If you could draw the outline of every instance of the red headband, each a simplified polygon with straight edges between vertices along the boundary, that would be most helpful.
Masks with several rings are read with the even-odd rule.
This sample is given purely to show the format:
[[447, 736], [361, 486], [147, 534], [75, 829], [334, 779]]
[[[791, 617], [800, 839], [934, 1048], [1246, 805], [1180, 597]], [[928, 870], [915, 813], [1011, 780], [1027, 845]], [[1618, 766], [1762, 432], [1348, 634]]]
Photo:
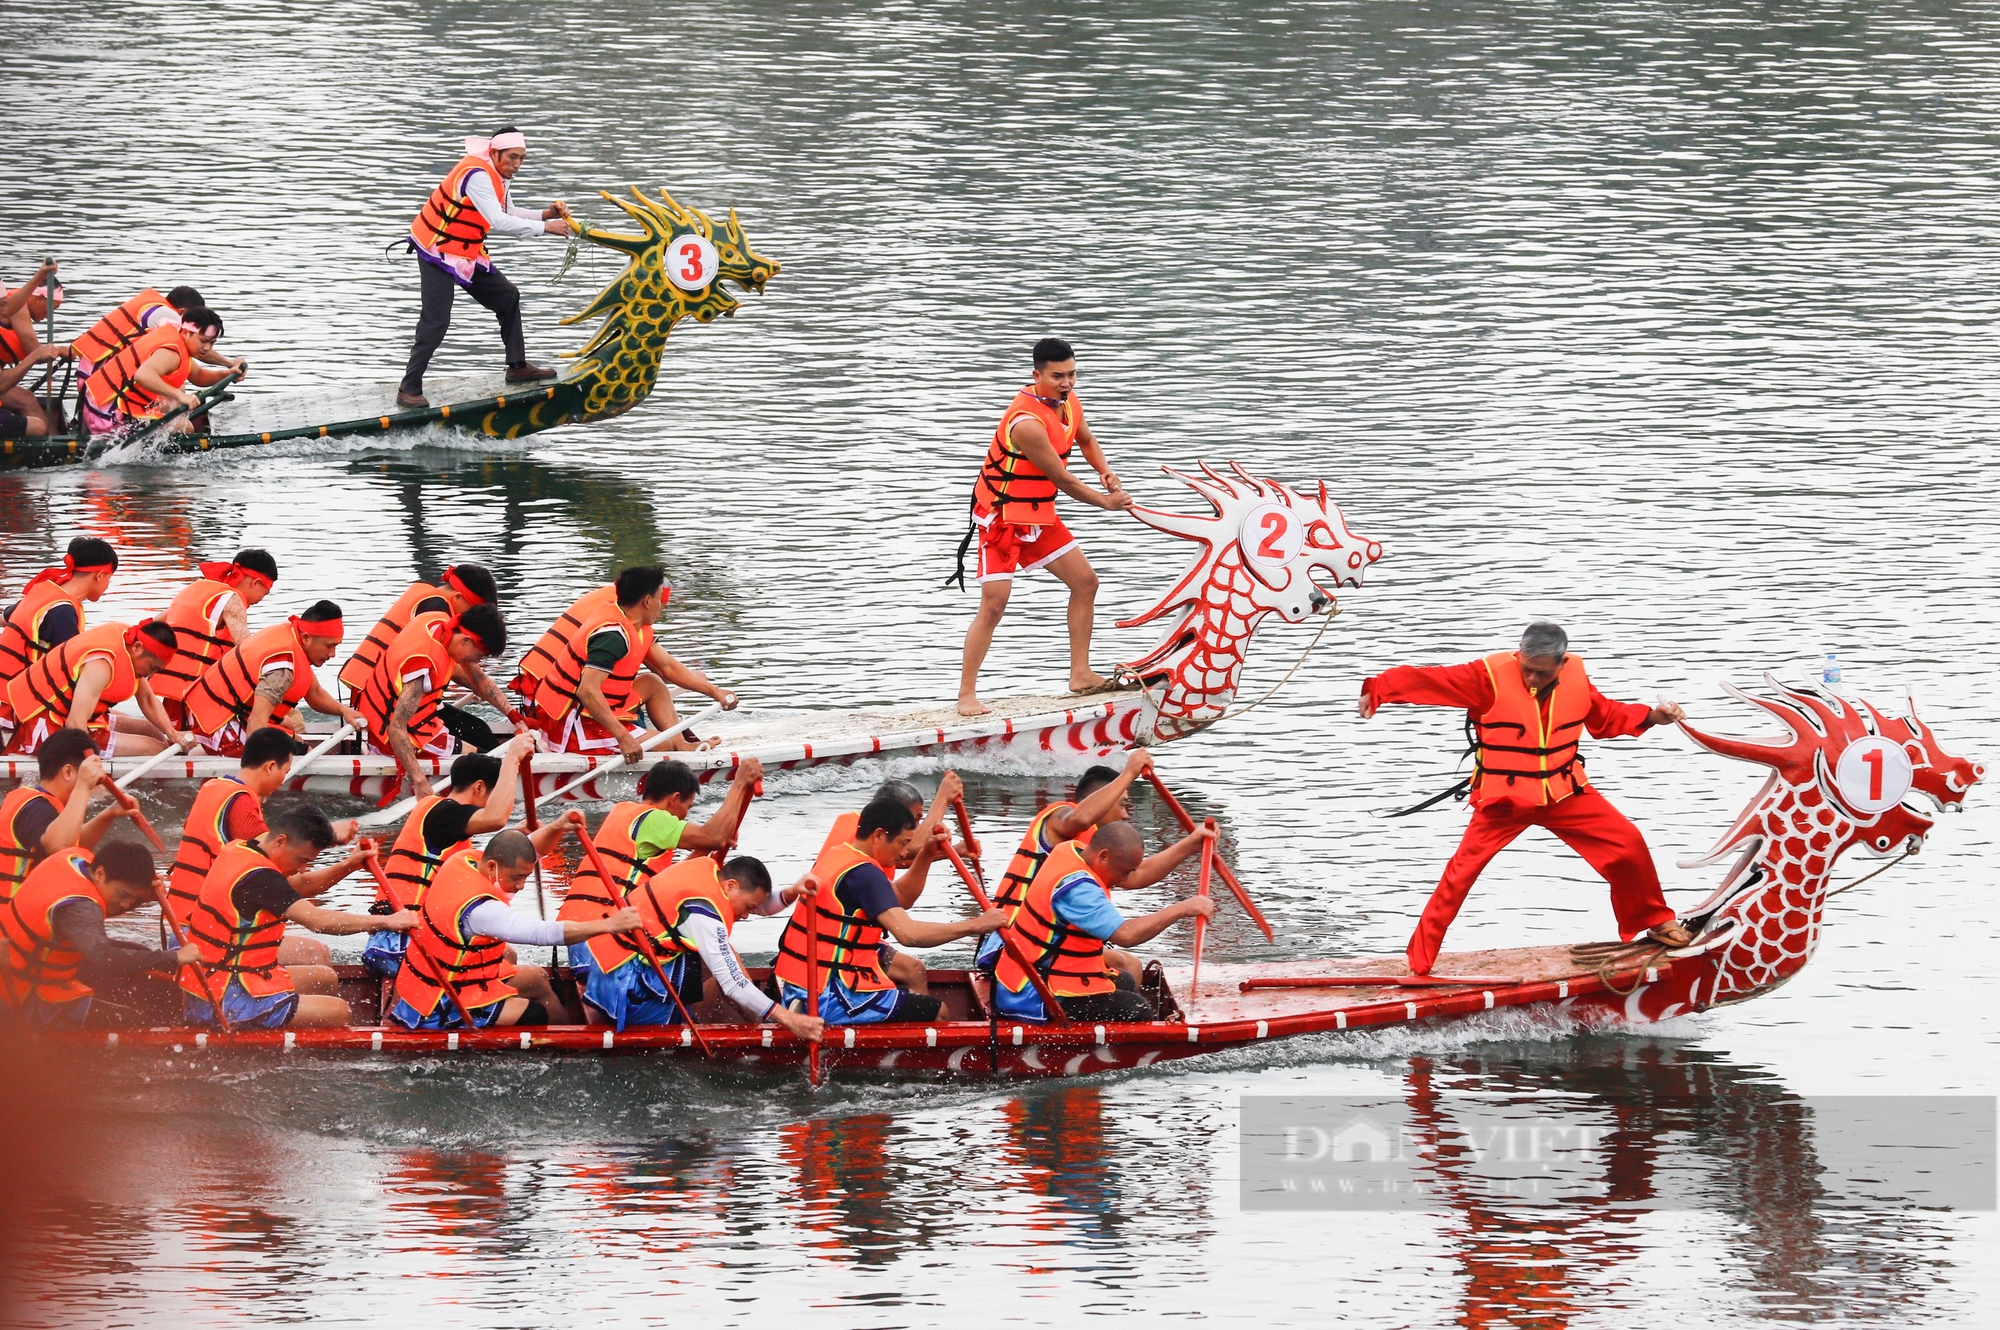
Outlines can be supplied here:
[[146, 651], [164, 664], [170, 662], [177, 653], [142, 630], [156, 620], [148, 620], [146, 624], [137, 625], [127, 629], [122, 639], [128, 651], [135, 649]]
[[274, 580], [261, 572], [247, 568], [233, 562], [211, 561], [198, 564], [198, 570], [203, 578], [235, 586], [247, 579], [253, 579], [263, 584], [267, 592], [274, 584]]
[[116, 565], [112, 563], [95, 564], [79, 566], [71, 555], [65, 554], [62, 565], [45, 569], [38, 573], [24, 585], [23, 592], [35, 585], [45, 581], [65, 583], [78, 574], [110, 573], [115, 571]]
[[342, 619], [336, 619], [317, 621], [308, 621], [296, 616], [290, 616], [289, 621], [298, 633], [329, 638], [337, 642], [344, 637], [344, 628]]
[[447, 568], [442, 575], [442, 581], [464, 598], [474, 604], [482, 604], [486, 603], [483, 598], [470, 590], [458, 576], [454, 568]]

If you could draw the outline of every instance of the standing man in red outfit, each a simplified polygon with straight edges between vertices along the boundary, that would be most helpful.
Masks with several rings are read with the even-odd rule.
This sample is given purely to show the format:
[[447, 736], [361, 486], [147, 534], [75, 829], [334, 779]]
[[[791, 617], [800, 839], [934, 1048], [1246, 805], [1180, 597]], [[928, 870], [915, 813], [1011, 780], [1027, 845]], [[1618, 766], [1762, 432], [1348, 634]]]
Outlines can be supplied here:
[[1666, 701], [1653, 708], [1608, 700], [1590, 682], [1581, 659], [1567, 653], [1567, 635], [1559, 625], [1541, 620], [1527, 626], [1518, 649], [1457, 666], [1395, 667], [1364, 682], [1359, 711], [1365, 720], [1385, 703], [1465, 707], [1475, 733], [1475, 767], [1470, 779], [1471, 820], [1406, 949], [1412, 974], [1429, 974], [1446, 931], [1485, 864], [1529, 827], [1544, 827], [1583, 857], [1609, 884], [1621, 936], [1628, 942], [1641, 934], [1670, 947], [1685, 946], [1692, 938], [1665, 902], [1650, 850], [1638, 829], [1588, 782], [1578, 748], [1583, 729], [1596, 738], [1623, 737], [1685, 718], [1680, 705]]
[[[1058, 491], [1095, 507], [1117, 512], [1133, 506], [1086, 422], [1074, 389], [1078, 373], [1072, 347], [1060, 338], [1038, 340], [1033, 349], [1034, 379], [1018, 392], [999, 423], [975, 484], [971, 529], [961, 547], [957, 581], [962, 585], [965, 548], [977, 537], [980, 605], [964, 642], [958, 712], [969, 717], [991, 710], [977, 697], [978, 674], [1008, 600], [1014, 575], [1046, 568], [1069, 588], [1070, 691], [1099, 690], [1108, 682], [1090, 668], [1089, 653], [1098, 580], [1085, 554], [1055, 511]], [[1078, 450], [1105, 487], [1100, 492], [1077, 478], [1066, 465], [1073, 450]]]

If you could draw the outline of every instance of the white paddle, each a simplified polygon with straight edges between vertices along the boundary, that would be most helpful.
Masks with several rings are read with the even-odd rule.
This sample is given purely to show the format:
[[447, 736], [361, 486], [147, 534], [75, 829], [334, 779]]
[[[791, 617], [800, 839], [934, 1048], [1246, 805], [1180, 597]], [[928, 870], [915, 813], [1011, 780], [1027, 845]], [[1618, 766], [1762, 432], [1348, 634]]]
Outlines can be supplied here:
[[[723, 709], [717, 702], [694, 716], [650, 737], [640, 745], [642, 752], [648, 751], [675, 735], [707, 722]], [[593, 768], [546, 794], [539, 796], [534, 802], [537, 808], [585, 784], [612, 768], [608, 764]]]
[[297, 761], [291, 769], [289, 778], [299, 778], [314, 763], [341, 742], [355, 735], [356, 727], [350, 723], [337, 730]]
[[133, 782], [146, 775], [172, 757], [183, 755], [187, 751], [175, 744], [170, 744], [160, 752], [151, 757], [125, 776], [113, 782], [119, 790], [127, 790]]

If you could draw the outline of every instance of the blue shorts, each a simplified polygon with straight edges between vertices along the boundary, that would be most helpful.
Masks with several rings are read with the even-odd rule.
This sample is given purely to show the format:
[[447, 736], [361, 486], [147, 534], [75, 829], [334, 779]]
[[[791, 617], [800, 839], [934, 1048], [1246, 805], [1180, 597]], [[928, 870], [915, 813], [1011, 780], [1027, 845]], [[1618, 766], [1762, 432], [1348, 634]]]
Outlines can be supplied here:
[[[899, 1003], [906, 995], [905, 989], [893, 988], [874, 993], [860, 994], [849, 991], [836, 982], [827, 984], [820, 997], [817, 1014], [829, 1024], [848, 1025], [880, 1023], [893, 1020]], [[780, 1002], [794, 1011], [805, 1010], [807, 998], [804, 989], [791, 984], [780, 982]]]
[[[286, 992], [263, 997], [252, 997], [243, 988], [239, 979], [232, 978], [223, 995], [223, 1008], [231, 1029], [278, 1029], [288, 1024], [296, 1014], [299, 998], [296, 992]], [[188, 1024], [210, 1026], [216, 1025], [214, 1008], [206, 997], [198, 998], [183, 991], [183, 1018]]]
[[393, 980], [400, 970], [407, 947], [407, 934], [387, 931], [373, 931], [368, 934], [361, 961], [371, 975], [379, 979]]
[[[415, 1008], [403, 999], [395, 998], [385, 1016], [387, 1020], [410, 1030], [449, 1030], [463, 1028], [456, 1004], [442, 995], [429, 1016], [420, 1016]], [[474, 1028], [487, 1028], [497, 1021], [505, 1005], [506, 999], [469, 1011]]]
[[[682, 1023], [678, 1007], [660, 988], [658, 977], [644, 961], [633, 959], [607, 973], [598, 968], [587, 944], [573, 944], [569, 950], [570, 964], [585, 1001], [611, 1019], [619, 1032], [630, 1026], [669, 1025]], [[704, 977], [699, 958], [683, 954], [661, 964], [671, 982], [689, 1004], [699, 1000]]]
[[59, 1029], [76, 1029], [85, 1024], [92, 1001], [92, 996], [85, 996], [60, 1003], [47, 1003], [31, 995], [20, 1005], [1, 1009], [9, 1019], [32, 1028]]

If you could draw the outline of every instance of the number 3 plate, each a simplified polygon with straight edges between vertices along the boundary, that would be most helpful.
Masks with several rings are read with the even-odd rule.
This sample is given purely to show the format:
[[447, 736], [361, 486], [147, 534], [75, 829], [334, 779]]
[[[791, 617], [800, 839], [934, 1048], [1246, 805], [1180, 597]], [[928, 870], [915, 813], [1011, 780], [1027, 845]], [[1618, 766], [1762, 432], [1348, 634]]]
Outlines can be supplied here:
[[1305, 527], [1290, 508], [1275, 502], [1267, 502], [1251, 509], [1245, 516], [1239, 535], [1239, 542], [1247, 561], [1274, 586], [1284, 582], [1289, 566], [1301, 553], [1305, 540]]
[[694, 233], [676, 238], [666, 252], [667, 279], [679, 289], [692, 293], [705, 289], [714, 282], [718, 265], [718, 253], [712, 242]]
[[1865, 814], [1875, 814], [1894, 806], [1908, 793], [1913, 781], [1913, 766], [1905, 748], [1877, 735], [1856, 740], [1843, 751], [1836, 766], [1835, 777], [1842, 800], [1855, 811]]

